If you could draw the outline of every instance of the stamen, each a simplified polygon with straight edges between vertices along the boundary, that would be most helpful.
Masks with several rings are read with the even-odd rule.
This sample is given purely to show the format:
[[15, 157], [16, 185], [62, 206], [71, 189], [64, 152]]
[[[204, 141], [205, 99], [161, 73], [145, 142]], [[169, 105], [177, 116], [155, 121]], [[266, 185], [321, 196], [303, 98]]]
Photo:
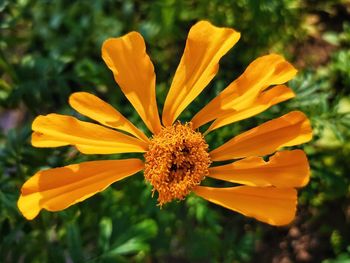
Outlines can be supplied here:
[[202, 180], [208, 175], [208, 169], [211, 163], [208, 151], [208, 144], [206, 143], [202, 134], [193, 130], [191, 123], [182, 124], [178, 122], [171, 126], [162, 128], [161, 132], [153, 136], [149, 146], [149, 150], [145, 155], [145, 167], [144, 174], [145, 178], [153, 187], [153, 193], [157, 191], [159, 205], [162, 205], [175, 199], [182, 200], [190, 193], [194, 186], [199, 185]]

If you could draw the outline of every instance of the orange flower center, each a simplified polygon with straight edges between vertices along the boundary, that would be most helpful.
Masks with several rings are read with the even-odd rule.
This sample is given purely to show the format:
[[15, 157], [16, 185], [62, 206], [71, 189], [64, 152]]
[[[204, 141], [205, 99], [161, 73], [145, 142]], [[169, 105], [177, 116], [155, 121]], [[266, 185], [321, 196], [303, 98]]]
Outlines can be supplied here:
[[176, 199], [181, 200], [190, 193], [194, 186], [199, 185], [202, 180], [208, 175], [208, 169], [211, 163], [208, 151], [208, 146], [202, 134], [193, 130], [191, 123], [182, 124], [179, 122], [171, 126], [162, 128], [161, 132], [153, 136], [150, 143], [148, 152], [145, 153], [145, 167], [144, 174], [145, 178], [153, 187], [153, 194], [157, 190], [159, 206]]

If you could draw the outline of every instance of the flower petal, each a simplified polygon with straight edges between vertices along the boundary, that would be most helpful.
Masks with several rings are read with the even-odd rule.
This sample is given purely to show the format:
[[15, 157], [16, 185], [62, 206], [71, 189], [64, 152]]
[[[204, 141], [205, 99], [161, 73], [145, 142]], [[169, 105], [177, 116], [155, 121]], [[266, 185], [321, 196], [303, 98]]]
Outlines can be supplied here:
[[198, 186], [193, 190], [197, 195], [209, 201], [226, 208], [240, 213], [246, 216], [251, 217], [266, 223], [273, 225], [285, 225], [290, 223], [294, 219], [296, 210], [297, 200], [297, 193], [295, 189], [289, 188], [259, 187], [242, 186], [227, 188], [215, 188]]
[[97, 97], [93, 95], [86, 92], [76, 92], [71, 95], [69, 99], [69, 103], [75, 110], [84, 115], [106, 126], [127, 132], [144, 141], [148, 143], [148, 139], [143, 132], [136, 127], [122, 115], [122, 114], [109, 104]]
[[76, 203], [80, 202], [101, 191], [113, 183], [132, 175], [143, 169], [143, 164], [141, 160], [137, 159], [127, 159], [125, 160], [118, 160], [96, 161], [86, 162], [37, 172], [35, 175], [25, 182], [21, 190], [21, 194], [17, 204], [20, 211], [27, 219], [31, 220], [37, 216], [41, 209], [45, 209], [51, 211], [60, 211]]
[[[54, 147], [66, 145], [75, 145], [81, 152], [91, 154], [123, 153], [134, 152], [146, 152], [148, 148], [148, 144], [140, 140], [117, 131], [112, 130], [93, 123], [84, 122], [70, 116], [55, 114], [50, 114], [45, 116], [38, 116], [34, 121], [32, 125], [33, 132], [32, 143], [34, 147]], [[88, 151], [84, 151], [84, 148], [88, 148]]]
[[294, 92], [289, 88], [283, 85], [278, 85], [260, 94], [254, 102], [250, 105], [240, 110], [233, 110], [222, 116], [216, 119], [210, 126], [206, 132], [207, 133], [221, 127], [256, 115], [264, 111], [270, 107], [281, 102], [289, 99], [295, 96]]
[[219, 61], [238, 40], [241, 35], [232, 29], [215, 27], [206, 21], [200, 21], [193, 26], [189, 32], [184, 53], [177, 69], [170, 89], [166, 99], [163, 111], [163, 125], [170, 126], [187, 106], [197, 97], [213, 78], [217, 72], [219, 67]]
[[216, 149], [210, 152], [211, 159], [214, 161], [220, 161], [251, 156], [260, 156], [270, 154], [282, 147], [287, 146], [292, 146], [304, 143], [311, 140], [312, 136], [312, 130], [308, 119], [302, 112], [294, 111], [262, 124], [256, 127], [233, 138]]
[[259, 157], [250, 157], [225, 165], [213, 167], [209, 168], [209, 177], [221, 180], [252, 186], [265, 186], [288, 187], [301, 187], [306, 185], [309, 180], [310, 170], [307, 158], [305, 154], [302, 150], [294, 150], [290, 151], [284, 151], [278, 152], [270, 158], [268, 162], [265, 162], [263, 158]]
[[57, 141], [57, 138], [54, 136], [52, 136], [38, 132], [33, 131], [31, 141], [33, 146], [38, 147], [56, 147], [65, 146], [69, 145], [69, 143], [62, 141]]
[[146, 52], [146, 46], [143, 38], [138, 32], [131, 32], [122, 37], [109, 39], [104, 42], [102, 48], [102, 58], [113, 73], [115, 80], [119, 85], [121, 89], [152, 133], [156, 133], [160, 131], [161, 127], [157, 106], [155, 90], [155, 76], [154, 67], [149, 57]]
[[194, 116], [191, 121], [195, 129], [211, 121], [224, 115], [233, 110], [238, 111], [248, 108], [254, 102], [261, 92], [270, 86], [282, 84], [293, 78], [296, 74], [297, 70], [281, 56], [274, 54], [270, 54], [259, 58], [252, 62], [241, 76], [235, 80], [216, 97]]

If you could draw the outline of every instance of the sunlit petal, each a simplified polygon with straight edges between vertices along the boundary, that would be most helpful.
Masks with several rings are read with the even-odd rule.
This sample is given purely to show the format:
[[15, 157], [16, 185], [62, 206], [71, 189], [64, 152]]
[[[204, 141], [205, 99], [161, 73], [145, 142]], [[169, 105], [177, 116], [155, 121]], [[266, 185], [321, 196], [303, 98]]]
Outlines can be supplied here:
[[143, 38], [138, 32], [132, 32], [121, 37], [108, 39], [103, 43], [102, 52], [102, 58], [113, 73], [115, 79], [118, 84], [125, 95], [134, 107], [148, 128], [154, 133], [160, 132], [161, 126], [157, 107], [155, 89], [155, 76], [154, 67], [149, 57], [146, 52], [146, 46]]
[[289, 88], [283, 85], [279, 85], [261, 93], [251, 105], [247, 105], [247, 107], [240, 110], [228, 110], [228, 113], [216, 119], [210, 126], [206, 132], [207, 133], [221, 127], [256, 115], [264, 111], [270, 107], [281, 102], [289, 99], [295, 96], [294, 92]]
[[41, 209], [45, 209], [51, 211], [60, 211], [78, 202], [80, 202], [101, 191], [113, 183], [132, 175], [143, 169], [143, 164], [141, 160], [137, 159], [128, 159], [124, 160], [94, 161], [70, 165], [63, 167], [40, 171], [25, 182], [21, 190], [21, 195], [18, 201], [18, 207], [22, 214], [28, 219], [32, 219], [37, 216]]
[[263, 158], [259, 157], [249, 157], [226, 165], [218, 166], [209, 168], [209, 174], [208, 176], [213, 178], [246, 185], [253, 186], [265, 186], [288, 187], [301, 187], [306, 185], [309, 180], [310, 170], [307, 158], [305, 154], [302, 150], [293, 150], [291, 151], [281, 151], [270, 157], [269, 161], [265, 162]]
[[137, 137], [138, 138], [147, 142], [148, 139], [143, 132], [136, 127], [118, 111], [113, 107], [99, 98], [91, 94], [84, 92], [76, 92], [71, 95], [69, 99], [70, 105], [76, 110], [83, 115], [88, 117], [106, 126], [127, 132]]
[[166, 99], [163, 111], [163, 125], [170, 126], [180, 114], [204, 89], [217, 73], [219, 66], [219, 61], [232, 47], [239, 40], [240, 34], [232, 29], [228, 28], [222, 28], [216, 27], [206, 21], [201, 21], [194, 25], [189, 32], [184, 52], [174, 77], [173, 81]]
[[273, 153], [273, 152], [282, 147], [287, 146], [292, 146], [304, 143], [311, 140], [312, 136], [312, 131], [309, 120], [307, 118], [302, 112], [294, 111], [262, 124], [256, 127], [233, 138], [216, 149], [210, 152], [211, 159], [214, 161], [219, 161], [240, 158], [251, 156], [261, 156]]
[[57, 138], [54, 136], [52, 136], [38, 132], [33, 131], [35, 132], [32, 133], [31, 141], [32, 145], [36, 147], [44, 147], [42, 148], [49, 147], [57, 147], [70, 145], [70, 143], [63, 141], [57, 141]]
[[32, 138], [32, 145], [38, 147], [54, 147], [66, 145], [73, 145], [80, 149], [87, 147], [89, 151], [82, 150], [83, 153], [94, 154], [120, 153], [135, 152], [143, 152], [147, 151], [148, 144], [145, 142], [117, 131], [112, 130], [93, 123], [84, 122], [70, 116], [55, 114], [51, 114], [44, 116], [39, 116], [33, 121], [32, 128], [34, 132]]
[[288, 81], [294, 77], [297, 71], [292, 65], [285, 60], [281, 55], [271, 54], [270, 55], [262, 56], [251, 63], [240, 77], [235, 80], [216, 97], [210, 102], [193, 117], [192, 122], [195, 129], [202, 125], [222, 116], [233, 110], [238, 111], [248, 108], [257, 98], [261, 92], [270, 86], [282, 84]]
[[217, 188], [198, 186], [193, 190], [197, 195], [209, 201], [226, 208], [240, 213], [246, 216], [251, 217], [266, 223], [273, 225], [285, 225], [290, 223], [294, 219], [296, 210], [297, 200], [297, 193], [295, 189], [289, 188], [259, 187], [243, 186], [227, 188]]

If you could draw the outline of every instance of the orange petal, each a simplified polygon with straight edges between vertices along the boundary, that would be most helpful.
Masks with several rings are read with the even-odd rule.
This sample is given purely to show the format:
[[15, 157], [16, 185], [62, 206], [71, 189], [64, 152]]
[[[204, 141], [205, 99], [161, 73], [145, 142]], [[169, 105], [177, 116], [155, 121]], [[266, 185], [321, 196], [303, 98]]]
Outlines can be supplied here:
[[232, 29], [215, 27], [206, 21], [200, 21], [193, 26], [189, 32], [184, 52], [176, 72], [170, 89], [166, 99], [163, 111], [163, 124], [167, 126], [171, 125], [185, 108], [197, 97], [213, 78], [217, 73], [219, 66], [219, 61], [238, 40], [241, 35]]
[[306, 185], [309, 180], [310, 170], [307, 158], [305, 154], [302, 150], [294, 150], [290, 151], [284, 151], [278, 152], [270, 158], [268, 162], [265, 162], [263, 158], [259, 157], [250, 157], [225, 165], [213, 167], [209, 168], [209, 177], [226, 181], [252, 186], [265, 186], [288, 187], [301, 187]]
[[27, 219], [31, 220], [37, 216], [41, 209], [45, 209], [51, 211], [60, 211], [74, 204], [82, 201], [103, 190], [113, 183], [132, 175], [143, 169], [143, 164], [141, 160], [137, 159], [127, 159], [125, 160], [118, 160], [96, 161], [86, 162], [37, 172], [37, 173], [24, 183], [21, 190], [21, 194], [17, 204], [20, 211]]
[[254, 102], [250, 105], [240, 110], [233, 110], [215, 120], [210, 126], [206, 132], [207, 133], [221, 127], [256, 115], [266, 110], [270, 107], [283, 101], [285, 101], [295, 96], [294, 92], [289, 88], [283, 85], [278, 85], [260, 94]]
[[33, 132], [32, 135], [31, 141], [33, 146], [38, 147], [56, 147], [65, 146], [69, 145], [69, 143], [62, 141], [57, 141], [56, 137], [45, 134], [44, 134], [37, 132]]
[[[125, 153], [130, 152], [146, 152], [148, 148], [148, 144], [138, 139], [116, 131], [103, 127], [99, 125], [78, 120], [74, 117], [56, 114], [50, 114], [45, 116], [38, 116], [34, 121], [32, 125], [33, 132], [32, 143], [34, 147], [54, 147], [66, 145], [75, 145], [81, 152], [89, 154]], [[85, 147], [89, 150], [84, 151]]]
[[109, 104], [97, 97], [91, 94], [84, 92], [76, 92], [71, 95], [69, 99], [70, 105], [77, 111], [83, 115], [88, 117], [106, 126], [127, 132], [144, 141], [148, 143], [148, 139], [144, 133], [137, 128], [129, 121], [118, 111], [113, 107]]
[[160, 120], [157, 107], [155, 89], [155, 76], [154, 67], [149, 57], [146, 53], [146, 46], [143, 38], [138, 32], [132, 32], [122, 37], [109, 39], [104, 42], [102, 48], [102, 58], [113, 73], [115, 80], [119, 85], [121, 89], [152, 133], [156, 133], [160, 131], [161, 127]]
[[273, 152], [282, 147], [287, 146], [292, 146], [304, 143], [312, 139], [312, 130], [308, 119], [302, 112], [294, 111], [262, 124], [256, 127], [233, 138], [216, 149], [210, 152], [211, 159], [214, 161], [220, 161], [251, 156], [261, 156], [273, 153]]
[[277, 85], [285, 83], [294, 77], [297, 71], [296, 69], [281, 56], [274, 54], [270, 54], [259, 58], [252, 62], [241, 76], [235, 80], [216, 97], [197, 113], [191, 121], [195, 129], [233, 110], [238, 111], [248, 108], [256, 99], [262, 91], [272, 85]]
[[197, 195], [209, 201], [226, 208], [240, 213], [248, 217], [252, 217], [263, 222], [273, 225], [285, 225], [290, 223], [294, 219], [296, 210], [297, 200], [297, 193], [295, 189], [290, 188], [256, 187], [245, 186], [226, 188], [215, 188], [198, 186], [193, 190]]

